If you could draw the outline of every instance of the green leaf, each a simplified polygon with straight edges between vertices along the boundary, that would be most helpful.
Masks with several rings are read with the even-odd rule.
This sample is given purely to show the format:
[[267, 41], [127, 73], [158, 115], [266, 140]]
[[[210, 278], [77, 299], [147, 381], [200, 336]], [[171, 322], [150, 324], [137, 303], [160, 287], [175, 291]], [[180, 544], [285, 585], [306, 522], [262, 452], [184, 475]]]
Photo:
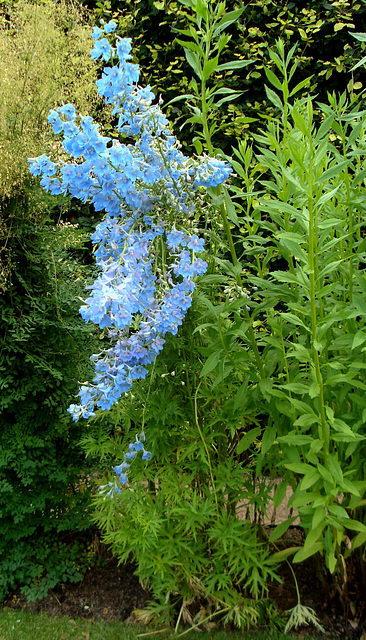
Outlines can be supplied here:
[[340, 162], [334, 166], [329, 169], [325, 171], [319, 176], [315, 182], [315, 184], [320, 184], [327, 181], [336, 176], [340, 175], [346, 167], [350, 164], [350, 160], [346, 160]]
[[362, 297], [354, 294], [353, 297], [353, 303], [360, 315], [365, 316], [366, 314], [366, 302], [365, 298]]
[[293, 472], [297, 474], [305, 475], [306, 474], [314, 470], [314, 467], [306, 463], [303, 463], [299, 462], [297, 463], [285, 463], [283, 466]]
[[341, 490], [349, 492], [354, 495], [360, 497], [360, 493], [357, 487], [357, 486], [344, 478], [341, 484]]
[[342, 506], [338, 505], [330, 505], [329, 504], [328, 509], [331, 514], [336, 516], [340, 518], [349, 519], [349, 516], [347, 512]]
[[302, 89], [309, 86], [312, 78], [314, 76], [308, 76], [310, 77], [306, 78], [297, 84], [292, 90], [289, 97], [291, 98]]
[[362, 344], [366, 341], [366, 333], [365, 333], [361, 330], [359, 330], [355, 335], [353, 339], [352, 346], [352, 350], [356, 348]]
[[283, 109], [283, 105], [281, 100], [279, 96], [271, 89], [265, 85], [265, 90], [268, 98], [276, 107], [282, 111]]
[[206, 62], [203, 68], [203, 79], [207, 80], [217, 68], [218, 60], [218, 56], [216, 56], [216, 57]]
[[332, 575], [337, 565], [337, 560], [333, 552], [331, 553], [327, 553], [326, 556], [326, 563], [329, 570]]
[[313, 438], [311, 436], [307, 435], [292, 433], [293, 434], [288, 434], [284, 436], [278, 437], [278, 441], [289, 445], [298, 446], [307, 445], [305, 444], [310, 444], [313, 442]]
[[239, 220], [237, 216], [235, 206], [232, 199], [231, 198], [228, 191], [224, 186], [223, 188], [225, 205], [228, 218], [232, 222], [236, 225], [239, 226], [240, 224]]
[[366, 533], [366, 525], [359, 521], [351, 519], [348, 519], [346, 523], [345, 524], [346, 528], [355, 531], [359, 532]]
[[315, 509], [315, 511], [312, 520], [312, 529], [314, 529], [321, 523], [325, 520], [326, 516], [326, 511], [324, 507], [325, 506], [320, 506]]
[[[232, 94], [224, 97], [219, 100], [214, 104], [217, 108], [221, 107], [223, 103], [230, 102], [230, 104], [233, 100], [241, 96], [243, 92], [233, 92]], [[252, 121], [250, 122], [255, 121], [255, 119], [249, 118], [245, 118], [245, 122]], [[240, 118], [241, 119], [237, 118], [236, 120], [235, 118], [235, 122], [243, 122], [244, 119]]]
[[176, 37], [176, 42], [181, 45], [184, 49], [189, 49], [199, 54], [200, 54], [201, 51], [199, 46], [195, 42], [189, 41], [184, 41], [177, 38]]
[[335, 115], [331, 114], [323, 121], [318, 130], [316, 137], [317, 140], [321, 140], [325, 135], [329, 134], [329, 132], [332, 127], [334, 120], [334, 116]]
[[220, 21], [215, 27], [213, 33], [214, 38], [223, 30], [228, 26], [233, 23], [236, 22], [241, 15], [243, 13], [244, 9], [237, 9], [237, 10], [229, 12], [223, 16], [223, 17]]
[[201, 141], [200, 141], [197, 137], [193, 139], [193, 143], [195, 147], [197, 154], [200, 155], [202, 154], [203, 148]]
[[281, 385], [281, 388], [288, 390], [294, 393], [303, 395], [307, 393], [308, 393], [308, 384], [298, 383], [293, 382], [295, 383], [290, 383]]
[[329, 455], [327, 459], [328, 465], [329, 470], [335, 480], [340, 484], [343, 482], [343, 475], [341, 467], [335, 455]]
[[276, 437], [276, 427], [274, 426], [270, 428], [267, 427], [263, 435], [261, 447], [261, 452], [263, 455], [268, 452], [268, 451], [274, 442]]
[[282, 481], [276, 488], [274, 495], [273, 502], [274, 509], [277, 509], [278, 507], [283, 501], [286, 495], [287, 491], [288, 485], [286, 481]]
[[350, 70], [352, 72], [361, 66], [364, 66], [366, 63], [366, 56], [359, 61], [359, 62], [353, 66]]
[[300, 547], [290, 547], [283, 549], [273, 554], [269, 560], [270, 564], [275, 564], [284, 560], [291, 555], [300, 549]]
[[274, 86], [280, 91], [282, 91], [282, 85], [280, 81], [277, 76], [273, 73], [273, 71], [268, 68], [264, 67], [264, 70], [266, 75], [268, 79], [271, 83]]
[[296, 563], [302, 562], [313, 555], [324, 549], [324, 543], [319, 541], [310, 547], [306, 549], [304, 548], [297, 552], [293, 559], [293, 562]]
[[352, 541], [352, 548], [353, 550], [364, 544], [366, 541], [366, 532], [360, 532]]
[[269, 542], [271, 543], [281, 538], [291, 525], [297, 518], [299, 516], [294, 516], [281, 523], [274, 528], [269, 537]]
[[202, 80], [202, 69], [199, 58], [198, 54], [194, 53], [194, 52], [187, 49], [185, 49], [185, 54], [187, 61], [189, 64], [193, 69], [199, 78]]
[[366, 42], [366, 33], [362, 32], [349, 32], [353, 37], [359, 41], [364, 42]]
[[305, 29], [300, 28], [298, 29], [302, 40], [306, 41], [308, 39], [308, 35], [307, 34], [304, 30]]
[[328, 192], [323, 194], [316, 203], [316, 206], [320, 206], [324, 204], [334, 197], [335, 193], [336, 194], [340, 187], [340, 185]]
[[207, 21], [209, 16], [209, 12], [206, 4], [201, 0], [195, 0], [195, 8], [198, 16], [202, 18], [206, 21]]
[[251, 446], [255, 439], [259, 437], [261, 433], [261, 427], [257, 427], [251, 430], [243, 436], [237, 446], [236, 451], [239, 456], [243, 451], [245, 451]]
[[312, 466], [311, 471], [310, 471], [304, 475], [304, 476], [300, 483], [299, 487], [301, 491], [305, 491], [312, 486], [320, 479], [320, 475], [317, 469], [313, 467]]
[[243, 68], [247, 66], [253, 62], [253, 60], [236, 60], [238, 61], [234, 61], [218, 65], [216, 69], [218, 71], [216, 72], [227, 70], [231, 70]]
[[217, 365], [219, 362], [223, 352], [219, 351], [210, 355], [207, 360], [203, 366], [201, 371], [200, 373], [200, 377], [203, 377], [213, 370]]
[[310, 133], [308, 125], [304, 117], [297, 109], [293, 108], [291, 114], [294, 121], [295, 126], [307, 137], [310, 137]]

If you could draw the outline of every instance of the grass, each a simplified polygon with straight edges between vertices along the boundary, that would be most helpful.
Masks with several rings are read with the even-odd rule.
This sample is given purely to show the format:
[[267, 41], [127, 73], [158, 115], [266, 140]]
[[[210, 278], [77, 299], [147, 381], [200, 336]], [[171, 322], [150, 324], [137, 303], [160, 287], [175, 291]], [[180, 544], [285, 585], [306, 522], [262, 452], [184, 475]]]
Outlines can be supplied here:
[[[140, 640], [139, 636], [141, 633], [141, 640], [163, 640], [180, 637], [164, 632], [148, 632], [147, 627], [143, 628], [126, 624], [116, 621], [97, 621], [71, 618], [67, 616], [50, 616], [44, 613], [29, 613], [24, 611], [5, 608], [0, 608], [0, 640]], [[224, 631], [212, 631], [199, 633], [199, 640], [288, 640], [292, 637], [278, 632], [265, 631], [248, 634], [244, 632], [233, 633]], [[197, 638], [197, 632], [185, 633], [184, 638]]]

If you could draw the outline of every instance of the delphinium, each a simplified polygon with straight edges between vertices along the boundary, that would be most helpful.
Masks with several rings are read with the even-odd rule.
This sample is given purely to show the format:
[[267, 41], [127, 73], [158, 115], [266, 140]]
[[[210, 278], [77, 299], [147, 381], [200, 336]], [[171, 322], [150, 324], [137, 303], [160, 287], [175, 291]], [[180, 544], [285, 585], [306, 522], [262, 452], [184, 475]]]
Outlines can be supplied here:
[[[54, 162], [45, 155], [29, 160], [32, 174], [42, 176], [40, 183], [51, 194], [66, 194], [92, 204], [97, 211], [103, 211], [105, 215], [92, 236], [99, 273], [80, 312], [86, 322], [91, 321], [103, 329], [109, 344], [100, 353], [90, 356], [96, 372], [93, 381], [82, 385], [79, 392], [80, 404], [71, 404], [69, 411], [75, 421], [95, 416], [95, 407], [107, 410], [131, 389], [134, 380], [143, 378], [163, 347], [167, 333], [176, 334], [191, 304], [196, 276], [203, 275], [208, 264], [197, 255], [204, 250], [204, 240], [193, 232], [195, 192], [200, 187], [218, 186], [230, 175], [231, 168], [227, 163], [207, 157], [188, 158], [184, 156], [161, 108], [161, 99], [156, 102], [150, 86], [139, 86], [139, 66], [131, 62], [131, 39], [116, 37], [113, 47], [106, 36], [116, 29], [115, 21], [111, 21], [101, 27], [94, 27], [92, 36], [95, 42], [90, 56], [95, 60], [101, 58], [111, 64], [103, 69], [101, 78], [96, 82], [99, 93], [111, 107], [117, 122], [118, 137], [112, 138], [102, 135], [98, 124], [89, 116], [79, 116], [71, 103], [50, 111], [48, 118], [55, 134], [63, 135], [62, 147], [71, 157], [70, 163], [62, 160]], [[127, 482], [130, 462], [140, 450], [145, 461], [152, 456], [144, 447], [145, 436], [143, 432], [124, 455], [125, 460], [114, 469], [119, 480], [107, 487], [109, 495], [120, 490], [119, 485]]]

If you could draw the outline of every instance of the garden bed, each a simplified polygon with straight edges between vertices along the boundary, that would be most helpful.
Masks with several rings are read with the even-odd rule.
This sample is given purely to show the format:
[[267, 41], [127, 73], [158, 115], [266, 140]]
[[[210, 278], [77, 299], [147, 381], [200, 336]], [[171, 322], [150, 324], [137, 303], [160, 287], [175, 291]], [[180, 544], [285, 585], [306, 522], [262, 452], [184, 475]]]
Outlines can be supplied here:
[[[44, 598], [34, 603], [28, 603], [24, 595], [16, 591], [3, 603], [6, 607], [34, 612], [42, 611], [52, 615], [68, 615], [74, 618], [80, 617], [88, 619], [107, 620], [134, 621], [133, 610], [143, 608], [149, 599], [149, 594], [143, 589], [134, 573], [134, 567], [131, 563], [119, 565], [102, 544], [99, 557], [99, 564], [89, 569], [78, 584], [60, 584]], [[347, 640], [354, 640], [366, 637], [366, 625], [364, 621], [358, 622], [347, 620], [335, 594], [327, 593], [316, 576], [313, 561], [307, 561], [295, 568], [302, 604], [314, 609], [326, 631], [326, 637]], [[282, 584], [273, 583], [269, 584], [269, 597], [274, 600], [279, 610], [285, 611], [296, 605], [297, 601], [295, 584], [287, 563], [282, 563], [281, 568]], [[299, 543], [302, 535], [300, 529], [293, 527], [287, 532], [286, 537], [291, 545]], [[308, 635], [306, 629], [301, 629], [296, 635], [302, 637]], [[362, 594], [355, 594], [358, 599], [362, 599]], [[309, 634], [316, 630], [309, 628]], [[352, 584], [348, 589], [352, 591]]]

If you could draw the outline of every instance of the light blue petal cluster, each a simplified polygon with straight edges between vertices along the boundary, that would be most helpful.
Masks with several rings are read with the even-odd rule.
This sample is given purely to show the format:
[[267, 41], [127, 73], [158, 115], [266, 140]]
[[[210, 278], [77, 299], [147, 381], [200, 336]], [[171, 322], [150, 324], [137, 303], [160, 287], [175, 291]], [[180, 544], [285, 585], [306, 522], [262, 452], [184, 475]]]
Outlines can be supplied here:
[[[194, 159], [185, 158], [176, 137], [171, 134], [167, 120], [149, 87], [138, 86], [139, 66], [131, 62], [131, 39], [117, 37], [113, 48], [106, 36], [114, 31], [117, 25], [111, 21], [100, 28], [94, 26], [92, 58], [111, 62], [97, 82], [98, 90], [118, 118], [118, 129], [125, 142], [102, 135], [98, 124], [89, 116], [78, 116], [72, 104], [65, 104], [49, 113], [48, 119], [55, 133], [62, 135], [63, 148], [71, 158], [69, 162], [54, 162], [44, 155], [29, 160], [31, 174], [41, 177], [41, 186], [52, 194], [67, 194], [94, 205], [96, 210], [105, 212], [105, 217], [92, 236], [99, 273], [80, 312], [85, 321], [97, 324], [109, 339], [106, 348], [91, 357], [95, 370], [93, 382], [82, 385], [79, 392], [80, 404], [68, 407], [73, 419], [94, 417], [95, 408], [108, 409], [125, 393], [129, 391], [134, 381], [145, 377], [151, 364], [164, 346], [166, 333], [176, 334], [191, 304], [195, 277], [204, 274], [208, 264], [196, 255], [204, 250], [204, 239], [172, 225], [172, 220], [188, 220], [194, 206], [193, 193], [199, 187], [216, 186], [228, 178], [232, 169], [228, 163], [205, 156]], [[137, 440], [125, 455], [125, 460], [132, 460], [141, 449], [144, 461], [152, 455], [143, 448], [141, 440]], [[115, 470], [122, 483], [127, 482], [128, 463], [124, 462]], [[162, 243], [166, 248], [166, 259], [162, 265], [157, 260]]]

